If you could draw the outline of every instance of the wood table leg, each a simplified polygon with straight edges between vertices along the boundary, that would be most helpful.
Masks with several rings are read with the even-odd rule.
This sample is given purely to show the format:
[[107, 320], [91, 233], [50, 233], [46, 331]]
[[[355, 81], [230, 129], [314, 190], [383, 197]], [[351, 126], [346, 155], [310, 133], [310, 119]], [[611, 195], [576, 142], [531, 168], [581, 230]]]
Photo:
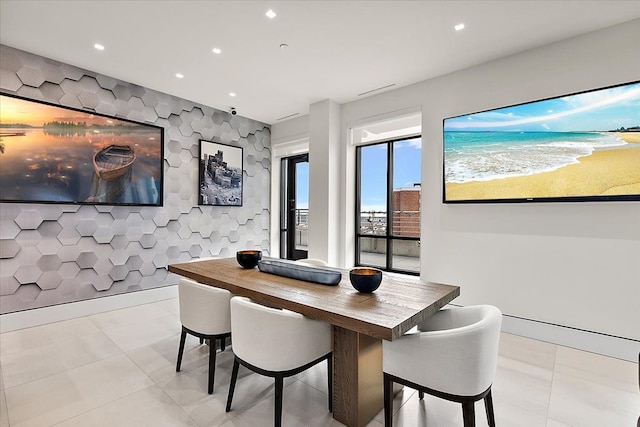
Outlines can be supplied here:
[[364, 427], [383, 407], [382, 344], [381, 340], [333, 325], [333, 340], [334, 344], [333, 355], [333, 415], [336, 420], [350, 427]]

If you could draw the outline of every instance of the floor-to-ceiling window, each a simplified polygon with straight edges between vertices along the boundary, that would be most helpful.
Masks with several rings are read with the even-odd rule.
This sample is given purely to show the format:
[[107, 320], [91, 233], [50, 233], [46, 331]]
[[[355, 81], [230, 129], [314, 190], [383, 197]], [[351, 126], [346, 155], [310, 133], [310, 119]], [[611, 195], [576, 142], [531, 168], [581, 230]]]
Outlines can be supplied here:
[[281, 162], [281, 201], [280, 254], [281, 258], [297, 260], [308, 257], [308, 212], [309, 163], [308, 154], [283, 158]]
[[357, 188], [356, 215], [356, 265], [372, 266], [386, 270], [418, 274], [420, 270], [420, 223], [421, 137], [416, 136], [360, 146], [356, 148]]

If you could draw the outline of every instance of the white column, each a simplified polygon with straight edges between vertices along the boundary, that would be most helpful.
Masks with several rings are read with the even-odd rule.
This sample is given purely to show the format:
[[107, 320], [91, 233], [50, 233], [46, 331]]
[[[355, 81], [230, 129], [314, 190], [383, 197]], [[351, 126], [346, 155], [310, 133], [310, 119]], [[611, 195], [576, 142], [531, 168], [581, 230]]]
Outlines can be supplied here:
[[341, 189], [340, 184], [340, 105], [331, 100], [325, 100], [320, 102], [310, 105], [309, 120], [309, 237], [308, 254], [309, 258], [319, 258], [325, 260], [331, 265], [339, 265], [339, 233], [340, 221], [339, 210]]

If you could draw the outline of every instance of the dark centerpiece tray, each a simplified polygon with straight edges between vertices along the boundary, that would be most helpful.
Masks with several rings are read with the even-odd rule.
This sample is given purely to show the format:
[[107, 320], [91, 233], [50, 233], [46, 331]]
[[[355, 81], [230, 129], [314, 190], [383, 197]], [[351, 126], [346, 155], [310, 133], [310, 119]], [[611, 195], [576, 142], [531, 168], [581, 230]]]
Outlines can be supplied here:
[[298, 264], [294, 262], [281, 260], [262, 260], [258, 262], [258, 269], [263, 272], [277, 275], [331, 286], [336, 285], [341, 281], [342, 277], [341, 271], [320, 267], [314, 267]]

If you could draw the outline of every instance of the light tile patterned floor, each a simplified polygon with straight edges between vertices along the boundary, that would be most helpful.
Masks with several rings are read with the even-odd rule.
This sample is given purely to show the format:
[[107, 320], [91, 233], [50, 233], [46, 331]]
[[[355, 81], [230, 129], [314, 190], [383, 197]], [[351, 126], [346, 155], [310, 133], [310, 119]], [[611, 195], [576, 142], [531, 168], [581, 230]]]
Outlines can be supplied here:
[[[230, 349], [218, 355], [214, 395], [206, 394], [208, 349], [192, 337], [188, 338], [181, 373], [174, 372], [180, 328], [177, 300], [173, 299], [8, 333], [0, 334], [0, 427], [45, 426], [168, 426], [207, 426], [244, 427], [272, 425], [274, 401], [272, 380], [241, 369], [231, 413], [224, 412], [233, 356]], [[635, 426], [640, 413], [640, 399], [637, 364], [503, 333], [501, 337], [499, 362], [493, 390], [497, 426], [585, 427]], [[285, 382], [283, 425], [288, 426], [340, 426], [327, 410], [326, 365], [320, 365]], [[394, 426], [407, 427], [427, 426], [444, 427], [463, 426], [460, 405], [428, 396], [420, 402], [415, 391], [405, 388], [396, 396], [394, 404]], [[483, 405], [479, 401], [476, 411], [477, 425], [487, 426]], [[382, 427], [382, 411], [370, 422], [369, 427]]]

